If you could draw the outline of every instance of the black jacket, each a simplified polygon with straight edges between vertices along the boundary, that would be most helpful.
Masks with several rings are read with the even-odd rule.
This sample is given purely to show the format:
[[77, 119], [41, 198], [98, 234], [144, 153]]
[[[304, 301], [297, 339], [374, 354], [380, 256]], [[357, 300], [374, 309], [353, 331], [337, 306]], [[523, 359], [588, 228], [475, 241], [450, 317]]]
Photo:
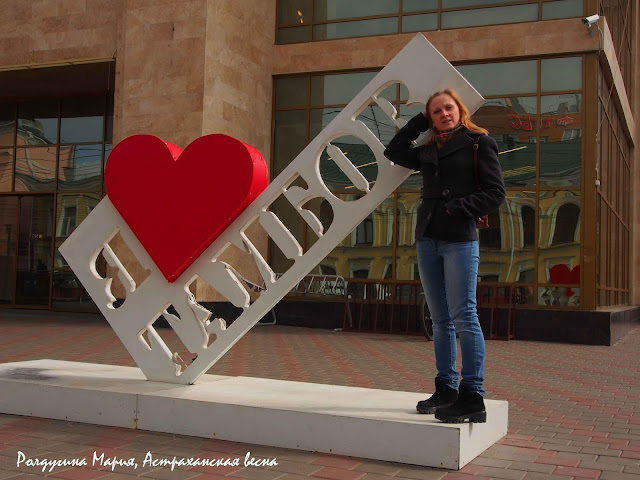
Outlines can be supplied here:
[[[477, 240], [476, 219], [495, 210], [502, 204], [505, 198], [505, 188], [498, 156], [497, 144], [493, 138], [464, 128], [452, 136], [450, 140], [439, 148], [436, 144], [418, 146], [411, 149], [411, 142], [428, 129], [428, 122], [421, 112], [410, 120], [392, 139], [385, 150], [384, 155], [396, 164], [421, 172], [423, 181], [422, 203], [417, 214], [416, 238], [426, 237], [453, 242]], [[479, 136], [478, 165], [480, 190], [476, 192], [473, 152], [474, 139]]]

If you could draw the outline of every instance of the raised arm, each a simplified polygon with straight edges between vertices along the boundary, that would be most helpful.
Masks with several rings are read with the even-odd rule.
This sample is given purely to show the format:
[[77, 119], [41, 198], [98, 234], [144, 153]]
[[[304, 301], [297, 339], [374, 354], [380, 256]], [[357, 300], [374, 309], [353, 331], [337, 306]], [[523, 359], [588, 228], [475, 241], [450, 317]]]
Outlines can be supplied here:
[[427, 130], [429, 126], [426, 118], [422, 112], [414, 117], [403, 127], [399, 130], [389, 143], [384, 153], [387, 158], [396, 164], [415, 170], [420, 170], [420, 165], [418, 158], [418, 148], [412, 148], [412, 141], [416, 139], [421, 133]]

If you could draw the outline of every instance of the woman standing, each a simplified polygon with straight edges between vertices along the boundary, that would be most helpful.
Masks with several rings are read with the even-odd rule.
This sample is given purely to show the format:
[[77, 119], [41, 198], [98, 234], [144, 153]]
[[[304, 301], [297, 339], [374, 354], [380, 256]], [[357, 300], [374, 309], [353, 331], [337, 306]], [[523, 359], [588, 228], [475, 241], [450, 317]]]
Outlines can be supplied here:
[[[483, 398], [485, 343], [477, 314], [476, 291], [479, 257], [478, 237], [475, 223], [478, 218], [498, 208], [505, 199], [505, 189], [495, 140], [488, 136], [488, 132], [471, 121], [468, 110], [453, 90], [447, 89], [431, 96], [427, 102], [425, 111], [412, 118], [392, 139], [385, 151], [385, 156], [395, 163], [421, 172], [423, 180], [422, 203], [417, 213], [416, 242], [419, 272], [433, 323], [433, 335], [437, 374], [435, 381], [435, 392], [429, 399], [418, 402], [417, 409], [418, 413], [434, 413], [437, 419], [450, 423], [487, 421]], [[426, 144], [412, 148], [412, 141], [429, 129], [432, 137]], [[462, 361], [461, 380], [456, 368], [457, 347], [456, 332], [459, 336]], [[476, 148], [478, 168], [477, 179], [474, 165], [474, 148]]]

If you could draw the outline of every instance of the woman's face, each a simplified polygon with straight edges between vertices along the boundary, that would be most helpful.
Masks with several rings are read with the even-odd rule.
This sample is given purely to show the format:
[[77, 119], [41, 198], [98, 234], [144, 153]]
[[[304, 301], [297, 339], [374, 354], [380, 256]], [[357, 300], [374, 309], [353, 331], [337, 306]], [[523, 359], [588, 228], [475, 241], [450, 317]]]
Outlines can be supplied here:
[[446, 93], [433, 98], [429, 106], [429, 112], [431, 120], [437, 130], [443, 132], [451, 130], [460, 124], [460, 112], [458, 106], [452, 97]]

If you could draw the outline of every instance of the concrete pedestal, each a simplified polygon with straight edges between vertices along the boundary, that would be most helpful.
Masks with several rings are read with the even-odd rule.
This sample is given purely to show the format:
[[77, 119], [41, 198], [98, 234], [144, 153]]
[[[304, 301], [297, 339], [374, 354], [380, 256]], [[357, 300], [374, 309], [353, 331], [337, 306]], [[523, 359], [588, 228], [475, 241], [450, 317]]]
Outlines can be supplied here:
[[508, 404], [504, 401], [486, 400], [487, 424], [444, 424], [434, 419], [433, 415], [418, 415], [414, 410], [416, 402], [428, 396], [424, 393], [401, 392], [255, 378], [203, 375], [195, 385], [186, 386], [147, 381], [138, 368], [48, 360], [0, 364], [0, 412], [146, 430], [329, 453], [426, 466], [459, 469], [507, 433]]

